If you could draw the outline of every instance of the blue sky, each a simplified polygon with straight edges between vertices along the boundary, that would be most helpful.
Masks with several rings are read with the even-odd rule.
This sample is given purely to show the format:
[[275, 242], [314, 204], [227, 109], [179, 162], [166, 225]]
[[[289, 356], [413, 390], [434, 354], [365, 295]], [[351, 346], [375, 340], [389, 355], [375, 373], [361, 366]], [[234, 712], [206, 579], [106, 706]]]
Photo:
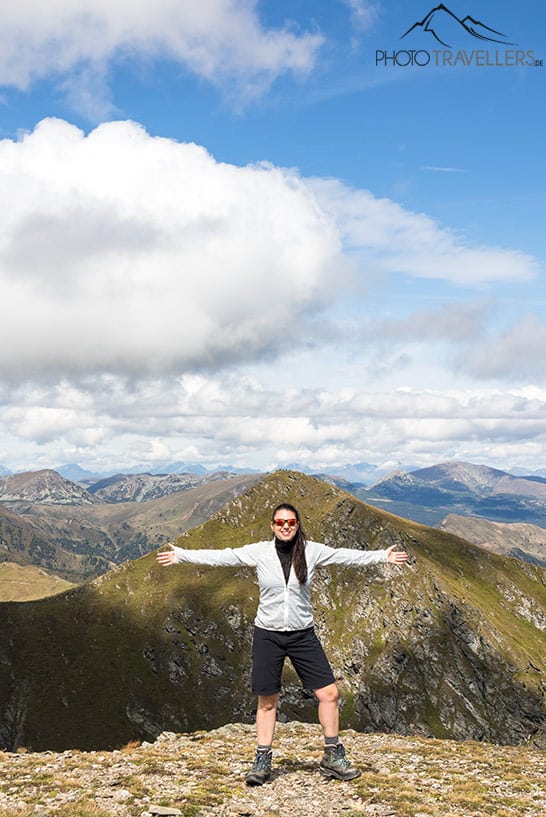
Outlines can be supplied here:
[[[385, 470], [461, 458], [502, 468], [546, 469], [545, 107], [546, 10], [540, 3], [451, 0], [444, 7], [421, 0], [344, 0], [314, 1], [143, 0], [136, 4], [79, 0], [21, 1], [0, 11], [0, 192], [4, 216], [0, 230], [0, 466], [15, 471], [75, 462], [96, 471], [180, 461], [268, 468], [296, 461], [316, 470], [365, 461]], [[478, 39], [459, 23], [470, 18], [487, 26], [493, 40]], [[405, 31], [432, 12], [428, 30]]]

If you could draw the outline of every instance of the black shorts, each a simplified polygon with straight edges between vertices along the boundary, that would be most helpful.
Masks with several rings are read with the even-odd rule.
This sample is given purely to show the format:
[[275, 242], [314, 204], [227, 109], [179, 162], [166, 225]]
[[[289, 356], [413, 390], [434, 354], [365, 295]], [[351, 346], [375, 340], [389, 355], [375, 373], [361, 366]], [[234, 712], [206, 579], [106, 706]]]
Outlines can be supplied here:
[[256, 695], [273, 695], [281, 690], [281, 678], [285, 657], [289, 658], [305, 689], [320, 689], [336, 682], [327, 658], [313, 627], [307, 629], [294, 631], [271, 631], [255, 626], [252, 653], [252, 692]]

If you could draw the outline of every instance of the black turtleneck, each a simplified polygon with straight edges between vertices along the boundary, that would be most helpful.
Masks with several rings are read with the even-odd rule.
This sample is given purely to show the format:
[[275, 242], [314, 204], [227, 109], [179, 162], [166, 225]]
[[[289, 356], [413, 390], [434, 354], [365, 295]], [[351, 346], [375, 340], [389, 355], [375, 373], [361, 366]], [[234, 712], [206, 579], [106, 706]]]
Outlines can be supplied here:
[[275, 537], [275, 547], [281, 563], [286, 583], [288, 584], [290, 569], [292, 564], [294, 545], [294, 541], [284, 542]]

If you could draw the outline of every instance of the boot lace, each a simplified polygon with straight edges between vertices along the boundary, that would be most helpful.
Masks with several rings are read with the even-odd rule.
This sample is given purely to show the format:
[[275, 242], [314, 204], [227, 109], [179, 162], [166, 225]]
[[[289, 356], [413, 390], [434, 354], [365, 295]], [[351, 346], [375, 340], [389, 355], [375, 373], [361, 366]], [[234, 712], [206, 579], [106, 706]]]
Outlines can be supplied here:
[[333, 747], [332, 758], [338, 765], [344, 768], [350, 767], [350, 763], [346, 756], [345, 749], [343, 744], [338, 744]]
[[253, 771], [268, 771], [271, 766], [271, 752], [257, 752], [255, 758], [253, 766]]

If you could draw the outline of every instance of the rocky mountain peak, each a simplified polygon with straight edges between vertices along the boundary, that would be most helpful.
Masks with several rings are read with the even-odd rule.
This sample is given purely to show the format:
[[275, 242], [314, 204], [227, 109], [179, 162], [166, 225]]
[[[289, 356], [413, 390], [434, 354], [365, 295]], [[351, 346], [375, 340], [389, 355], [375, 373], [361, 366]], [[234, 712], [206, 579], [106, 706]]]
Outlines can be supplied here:
[[26, 472], [0, 477], [0, 501], [6, 503], [25, 502], [48, 505], [71, 505], [92, 504], [95, 500], [86, 489], [66, 479], [50, 468], [34, 472]]

